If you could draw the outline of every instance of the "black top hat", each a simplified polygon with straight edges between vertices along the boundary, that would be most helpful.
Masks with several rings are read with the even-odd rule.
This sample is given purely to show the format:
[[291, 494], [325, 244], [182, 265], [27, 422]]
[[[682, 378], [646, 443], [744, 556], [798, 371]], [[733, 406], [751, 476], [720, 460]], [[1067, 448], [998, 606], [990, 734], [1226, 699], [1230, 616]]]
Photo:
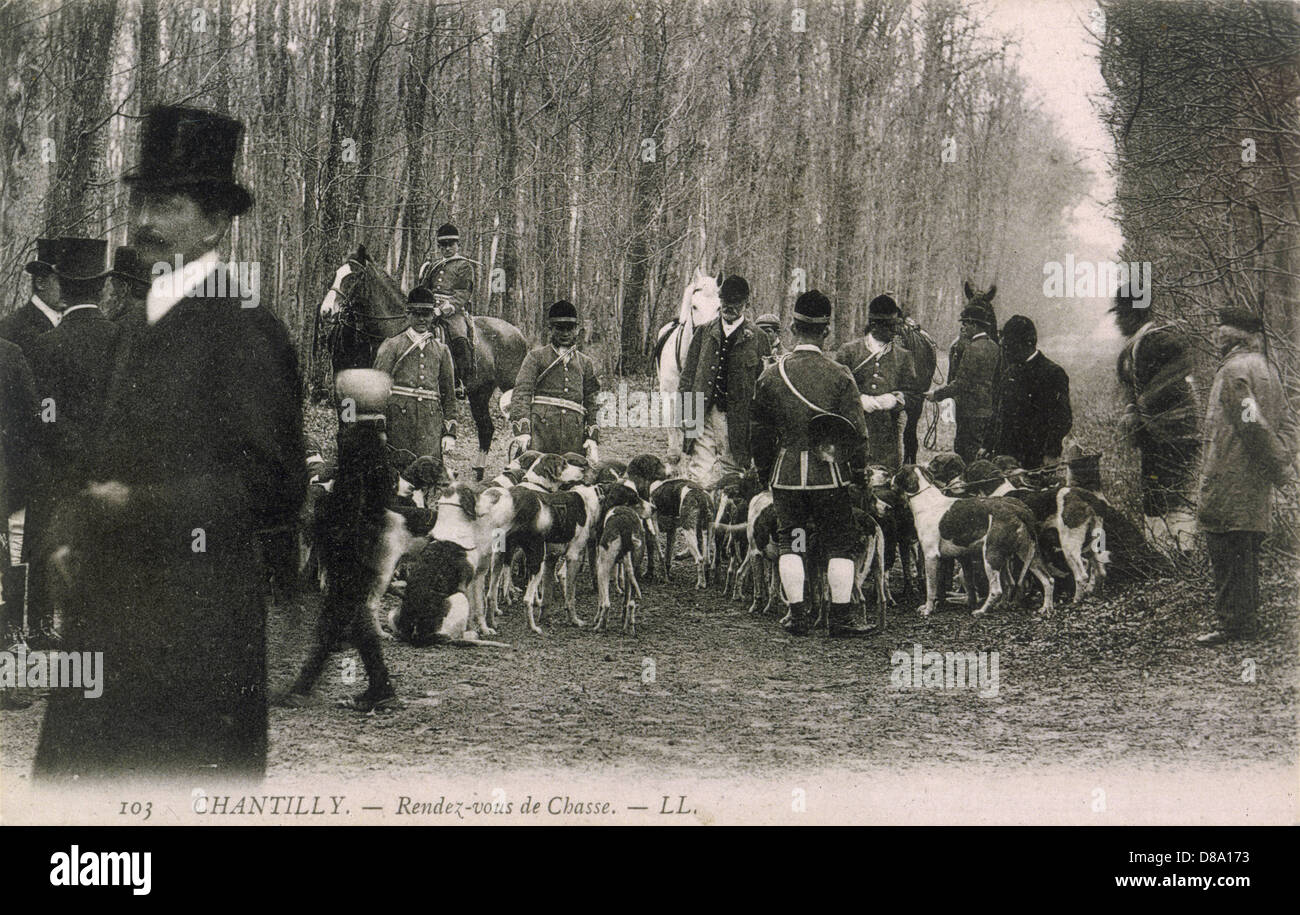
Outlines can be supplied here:
[[451, 241], [459, 241], [459, 234], [457, 229], [454, 225], [447, 223], [439, 227], [436, 234], [436, 239], [438, 242]]
[[568, 323], [577, 323], [578, 319], [577, 309], [574, 305], [566, 300], [558, 300], [549, 307], [547, 316], [549, 321], [553, 322]]
[[794, 319], [799, 322], [807, 324], [825, 325], [829, 323], [832, 309], [830, 301], [825, 294], [816, 289], [812, 289], [805, 292], [798, 297], [794, 307]]
[[413, 311], [433, 311], [436, 306], [436, 301], [431, 290], [423, 286], [415, 286], [407, 296], [408, 310]]
[[1261, 317], [1245, 307], [1227, 307], [1217, 311], [1217, 322], [1221, 325], [1234, 327], [1250, 333], [1261, 333], [1265, 329]]
[[238, 120], [208, 110], [179, 106], [159, 106], [148, 111], [142, 128], [139, 167], [123, 176], [124, 181], [139, 188], [161, 190], [180, 190], [202, 186], [214, 187], [227, 192], [231, 215], [240, 215], [252, 206], [252, 195], [234, 178], [234, 161], [240, 146], [244, 125]]
[[103, 279], [110, 272], [105, 269], [107, 249], [107, 242], [99, 239], [64, 237], [56, 239], [37, 239], [37, 259], [27, 264], [25, 269], [30, 273], [51, 272], [61, 279], [74, 281]]
[[720, 287], [719, 296], [722, 302], [726, 304], [736, 304], [744, 302], [748, 297], [750, 292], [749, 285], [745, 279], [737, 275], [727, 277]]
[[868, 306], [868, 320], [884, 318], [896, 318], [901, 317], [901, 310], [894, 298], [887, 294], [881, 294], [872, 299]]
[[140, 260], [138, 253], [133, 246], [118, 246], [115, 250], [110, 274], [134, 284], [145, 286], [150, 286], [152, 282], [151, 273]]

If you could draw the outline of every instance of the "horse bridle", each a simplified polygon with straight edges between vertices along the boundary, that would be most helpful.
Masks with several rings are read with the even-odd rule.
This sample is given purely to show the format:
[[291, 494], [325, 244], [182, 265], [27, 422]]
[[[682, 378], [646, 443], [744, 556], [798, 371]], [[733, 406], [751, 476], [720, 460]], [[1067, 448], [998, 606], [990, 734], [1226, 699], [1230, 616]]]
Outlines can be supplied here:
[[[333, 291], [343, 300], [339, 310], [339, 314], [336, 320], [339, 325], [351, 328], [357, 334], [367, 338], [383, 340], [391, 335], [381, 333], [373, 333], [360, 327], [356, 314], [357, 309], [353, 297], [335, 284], [326, 292]], [[382, 316], [377, 315], [368, 317], [376, 322], [397, 320], [406, 321], [408, 317], [404, 314]], [[349, 263], [354, 265], [353, 274], [362, 273], [368, 268], [365, 264], [349, 259]], [[360, 282], [360, 276], [354, 285], [354, 289]]]

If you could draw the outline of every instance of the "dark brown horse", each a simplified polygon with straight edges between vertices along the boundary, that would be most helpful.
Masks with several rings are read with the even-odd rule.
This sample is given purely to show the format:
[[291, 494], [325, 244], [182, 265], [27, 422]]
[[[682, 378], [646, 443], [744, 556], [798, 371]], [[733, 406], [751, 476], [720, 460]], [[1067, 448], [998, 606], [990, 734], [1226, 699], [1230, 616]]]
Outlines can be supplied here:
[[[407, 323], [406, 298], [395, 279], [370, 259], [362, 245], [336, 270], [333, 282], [320, 307], [320, 318], [329, 326], [328, 345], [334, 374], [348, 368], [369, 368], [383, 339], [402, 333]], [[476, 479], [481, 480], [494, 433], [494, 425], [491, 416], [491, 398], [495, 390], [510, 391], [529, 345], [519, 329], [504, 320], [485, 316], [473, 316], [474, 372], [467, 389], [471, 413], [477, 429], [479, 449], [473, 465]]]

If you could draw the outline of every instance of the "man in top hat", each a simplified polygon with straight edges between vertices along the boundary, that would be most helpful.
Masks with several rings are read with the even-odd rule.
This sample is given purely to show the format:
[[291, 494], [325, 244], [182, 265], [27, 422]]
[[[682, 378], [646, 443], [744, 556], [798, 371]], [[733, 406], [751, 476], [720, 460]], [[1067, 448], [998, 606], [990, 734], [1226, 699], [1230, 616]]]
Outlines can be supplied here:
[[31, 277], [32, 291], [27, 303], [0, 322], [0, 338], [13, 342], [26, 354], [32, 340], [57, 326], [63, 306], [58, 266], [68, 240], [63, 238], [51, 239], [37, 239], [37, 257], [26, 264], [25, 270]]
[[995, 444], [996, 454], [1014, 456], [1020, 467], [1031, 470], [1060, 461], [1064, 438], [1073, 426], [1068, 375], [1063, 368], [1043, 355], [1038, 348], [1036, 327], [1028, 317], [1014, 314], [1004, 325], [1001, 336], [1004, 360], [1004, 368], [1000, 382]]
[[423, 287], [415, 287], [408, 296], [409, 326], [401, 333], [384, 341], [377, 351], [374, 368], [392, 377], [392, 393], [387, 406], [387, 442], [394, 470], [400, 473], [416, 459], [427, 455], [442, 463], [445, 453], [454, 447], [457, 427], [454, 370], [450, 350], [435, 338], [430, 328], [436, 309], [433, 292]]
[[446, 325], [449, 345], [454, 360], [457, 396], [463, 398], [473, 370], [473, 346], [470, 338], [471, 328], [470, 306], [475, 284], [475, 262], [459, 253], [459, 233], [454, 225], [447, 223], [439, 227], [435, 236], [440, 258], [423, 269], [418, 284], [430, 290], [440, 300], [437, 316]]
[[1001, 348], [990, 336], [995, 330], [995, 322], [991, 308], [972, 304], [963, 309], [960, 318], [962, 346], [956, 369], [950, 372], [949, 383], [926, 396], [935, 403], [952, 397], [955, 403], [957, 427], [953, 450], [968, 463], [974, 460], [980, 451], [992, 445], [986, 440], [995, 415], [995, 396], [1001, 361]]
[[780, 317], [774, 313], [762, 313], [755, 321], [756, 325], [767, 335], [769, 343], [769, 352], [764, 361], [766, 366], [771, 364], [781, 355], [787, 351], [781, 336]]
[[131, 189], [130, 239], [145, 263], [171, 265], [153, 280], [143, 308], [123, 321], [99, 429], [88, 447], [87, 488], [61, 506], [47, 541], [58, 553], [62, 575], [63, 639], [67, 649], [104, 651], [103, 695], [87, 700], [79, 690], [56, 691], [49, 704], [36, 755], [37, 778], [90, 780], [124, 776], [221, 780], [262, 777], [266, 751], [266, 610], [257, 532], [293, 525], [304, 497], [302, 418], [296, 359], [286, 330], [266, 308], [245, 308], [240, 298], [209, 292], [222, 286], [218, 248], [235, 218], [250, 209], [252, 197], [233, 177], [243, 123], [208, 110], [170, 106], [151, 109], [143, 122], [139, 167], [124, 177]]
[[104, 311], [110, 320], [120, 321], [134, 308], [143, 308], [152, 280], [150, 269], [140, 261], [139, 256], [135, 249], [128, 245], [115, 248], [112, 268], [109, 274], [112, 280], [112, 290], [109, 303]]
[[34, 339], [30, 346], [29, 357], [41, 410], [37, 447], [40, 458], [31, 493], [28, 527], [30, 572], [29, 577], [29, 628], [40, 642], [52, 634], [51, 608], [47, 596], [50, 581], [41, 556], [46, 526], [58, 503], [74, 496], [89, 482], [86, 475], [92, 455], [92, 441], [102, 415], [103, 400], [111, 375], [113, 354], [120, 328], [103, 316], [98, 305], [108, 273], [105, 269], [107, 243], [101, 239], [66, 240], [60, 275], [64, 306], [58, 326]]
[[1234, 307], [1219, 310], [1215, 341], [1221, 359], [1210, 393], [1204, 429], [1205, 456], [1201, 476], [1197, 512], [1199, 528], [1205, 533], [1215, 586], [1215, 629], [1197, 638], [1199, 644], [1209, 646], [1254, 635], [1259, 597], [1258, 568], [1260, 545], [1272, 522], [1272, 489], [1282, 487], [1294, 478], [1294, 463], [1300, 443], [1300, 426], [1276, 372], [1264, 354], [1264, 326], [1259, 316], [1246, 308]]
[[1154, 541], [1171, 549], [1186, 550], [1192, 546], [1195, 523], [1192, 490], [1200, 448], [1197, 398], [1192, 384], [1193, 366], [1192, 349], [1185, 335], [1172, 325], [1155, 321], [1148, 297], [1136, 298], [1126, 286], [1118, 290], [1111, 308], [1119, 330], [1128, 340], [1118, 357], [1117, 372], [1126, 402], [1119, 428], [1138, 451], [1145, 532]]
[[[683, 453], [691, 456], [685, 471], [687, 477], [710, 489], [724, 473], [748, 469], [750, 462], [749, 442], [750, 408], [757, 380], [763, 369], [770, 345], [769, 338], [743, 315], [749, 295], [748, 283], [741, 277], [733, 274], [723, 281], [719, 295], [721, 306], [718, 317], [692, 336], [679, 383], [679, 402], [698, 403], [696, 395], [703, 393], [703, 409], [701, 415], [692, 415], [693, 427], [683, 422]], [[683, 408], [682, 419], [688, 418]]]
[[600, 387], [595, 361], [577, 349], [578, 319], [576, 307], [566, 300], [559, 300], [548, 308], [549, 343], [531, 350], [522, 362], [513, 391], [510, 412], [514, 448], [521, 450], [533, 449], [545, 453], [585, 453], [590, 461], [597, 462], [599, 433], [596, 398]]
[[771, 487], [778, 524], [779, 573], [790, 610], [782, 625], [792, 635], [807, 635], [812, 624], [805, 607], [805, 569], [803, 559], [808, 527], [813, 525], [828, 561], [827, 577], [832, 598], [828, 618], [832, 637], [860, 635], [870, 631], [854, 621], [850, 604], [854, 574], [855, 524], [845, 486], [861, 480], [865, 463], [863, 441], [866, 429], [858, 388], [849, 370], [824, 355], [821, 348], [829, 331], [832, 304], [823, 293], [811, 289], [797, 298], [792, 325], [794, 349], [764, 371], [758, 382], [751, 413], [750, 446], [761, 481]]
[[893, 473], [901, 465], [901, 421], [905, 404], [903, 386], [914, 374], [911, 355], [896, 339], [896, 330], [902, 319], [902, 312], [895, 300], [886, 293], [872, 299], [868, 306], [868, 332], [863, 338], [846, 343], [835, 356], [836, 361], [849, 368], [861, 393], [860, 399], [866, 418], [868, 463], [883, 466]]

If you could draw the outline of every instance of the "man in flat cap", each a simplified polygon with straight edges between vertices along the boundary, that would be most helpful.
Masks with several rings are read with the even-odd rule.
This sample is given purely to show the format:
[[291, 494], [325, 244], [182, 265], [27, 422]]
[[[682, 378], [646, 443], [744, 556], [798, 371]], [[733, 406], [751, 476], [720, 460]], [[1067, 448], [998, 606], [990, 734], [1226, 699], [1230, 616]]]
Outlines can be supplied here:
[[457, 396], [464, 398], [473, 370], [473, 352], [470, 307], [475, 286], [475, 262], [459, 253], [459, 232], [454, 225], [447, 223], [439, 227], [436, 234], [439, 259], [426, 265], [419, 278], [419, 285], [430, 290], [435, 297], [437, 308], [436, 317], [444, 323], [455, 368], [455, 387]]
[[867, 441], [867, 463], [883, 466], [890, 471], [896, 471], [901, 463], [902, 446], [901, 433], [905, 401], [902, 387], [914, 373], [911, 357], [907, 350], [895, 341], [896, 330], [902, 319], [901, 309], [891, 295], [881, 294], [872, 299], [868, 307], [868, 325], [867, 334], [844, 345], [835, 355], [836, 361], [849, 368], [859, 388], [862, 407], [866, 417]]
[[436, 310], [435, 295], [426, 287], [415, 287], [408, 295], [409, 326], [404, 332], [384, 341], [377, 352], [374, 368], [392, 377], [392, 393], [387, 406], [387, 442], [394, 472], [399, 473], [421, 456], [431, 456], [441, 465], [455, 443], [457, 410], [451, 352], [431, 332], [430, 325]]
[[41, 557], [46, 528], [58, 504], [74, 495], [87, 485], [86, 469], [92, 457], [92, 439], [101, 419], [104, 394], [109, 382], [119, 327], [102, 315], [98, 305], [108, 273], [106, 267], [107, 242], [94, 239], [65, 239], [58, 268], [64, 305], [58, 326], [31, 341], [29, 354], [42, 420], [38, 427], [37, 448], [40, 463], [34, 475], [28, 514], [29, 570], [29, 629], [36, 647], [48, 642], [52, 632], [51, 608], [48, 593], [50, 579]]
[[845, 487], [862, 479], [865, 462], [864, 438], [866, 429], [859, 391], [849, 370], [825, 355], [821, 348], [830, 330], [831, 302], [821, 291], [809, 290], [796, 299], [792, 327], [794, 349], [764, 371], [758, 382], [751, 413], [750, 446], [761, 482], [771, 487], [778, 526], [778, 570], [790, 612], [780, 625], [792, 635], [808, 635], [812, 622], [805, 603], [806, 571], [803, 556], [810, 527], [814, 527], [824, 554], [828, 556], [827, 575], [831, 599], [828, 620], [831, 637], [861, 636], [871, 630], [854, 620], [851, 606], [856, 536], [852, 505]]
[[928, 399], [937, 402], [950, 398], [954, 399], [957, 428], [953, 449], [967, 463], [975, 460], [980, 450], [991, 447], [993, 443], [986, 441], [994, 419], [996, 386], [1001, 366], [1001, 347], [990, 336], [997, 330], [992, 308], [985, 305], [974, 304], [964, 307], [960, 317], [962, 347], [956, 358], [956, 369], [950, 369], [949, 383], [930, 393]]
[[549, 343], [531, 350], [522, 362], [512, 394], [510, 410], [513, 439], [512, 448], [520, 451], [531, 449], [546, 453], [584, 453], [593, 464], [598, 461], [597, 395], [600, 387], [595, 361], [577, 349], [578, 335], [578, 315], [576, 307], [566, 300], [558, 300], [547, 309]]
[[772, 313], [764, 313], [759, 315], [755, 322], [758, 327], [766, 333], [769, 341], [769, 352], [764, 361], [766, 366], [771, 364], [781, 355], [787, 351], [781, 336], [781, 323], [779, 315]]
[[1200, 445], [1197, 400], [1193, 385], [1193, 355], [1188, 339], [1176, 326], [1155, 321], [1149, 291], [1142, 297], [1135, 296], [1127, 286], [1118, 289], [1111, 308], [1119, 331], [1128, 339], [1118, 358], [1117, 373], [1127, 404], [1119, 429], [1138, 451], [1145, 532], [1156, 543], [1175, 550], [1190, 550], [1195, 526], [1194, 508], [1191, 496]]
[[142, 126], [139, 167], [124, 177], [131, 190], [130, 243], [157, 269], [143, 308], [123, 320], [99, 428], [89, 449], [88, 486], [61, 506], [48, 539], [63, 575], [63, 641], [69, 649], [104, 652], [103, 695], [87, 700], [80, 690], [57, 690], [50, 700], [36, 755], [36, 778], [90, 781], [124, 776], [216, 780], [261, 779], [266, 760], [266, 608], [258, 532], [294, 525], [304, 497], [302, 415], [296, 357], [286, 331], [272, 313], [219, 290], [239, 287], [224, 276], [218, 248], [235, 218], [252, 207], [252, 197], [233, 177], [243, 123], [211, 111], [169, 106], [150, 110]]
[[1232, 307], [1219, 311], [1215, 342], [1221, 359], [1209, 397], [1204, 428], [1204, 459], [1200, 483], [1197, 516], [1199, 528], [1205, 533], [1215, 586], [1215, 629], [1196, 638], [1200, 645], [1211, 646], [1254, 635], [1259, 598], [1258, 567], [1260, 545], [1271, 524], [1272, 491], [1294, 478], [1293, 462], [1300, 444], [1300, 424], [1277, 375], [1263, 353], [1264, 329], [1260, 317], [1246, 308]]
[[749, 296], [749, 286], [741, 276], [733, 275], [724, 279], [719, 295], [721, 306], [718, 317], [693, 335], [679, 381], [679, 403], [698, 403], [697, 394], [703, 393], [703, 413], [687, 425], [687, 411], [683, 409], [683, 452], [691, 457], [684, 472], [688, 478], [710, 489], [724, 473], [747, 470], [750, 463], [749, 441], [750, 409], [757, 380], [763, 369], [770, 346], [769, 338], [743, 315]]

